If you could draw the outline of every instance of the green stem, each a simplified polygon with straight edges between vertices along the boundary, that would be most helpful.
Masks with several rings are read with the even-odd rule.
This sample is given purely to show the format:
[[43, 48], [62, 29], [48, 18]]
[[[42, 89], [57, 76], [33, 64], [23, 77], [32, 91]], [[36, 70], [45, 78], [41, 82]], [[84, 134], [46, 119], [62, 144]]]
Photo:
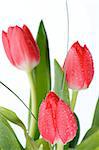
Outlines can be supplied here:
[[74, 90], [73, 89], [72, 94], [71, 107], [71, 108], [73, 112], [74, 110], [76, 103], [78, 93], [79, 92]]
[[[32, 71], [28, 72], [27, 73], [29, 79], [31, 94], [31, 110], [35, 117], [37, 118], [37, 105], [36, 94], [35, 83], [32, 73]], [[36, 124], [37, 119], [36, 121], [31, 115], [30, 119], [29, 132], [30, 137], [34, 137], [35, 136]]]
[[61, 143], [57, 143], [57, 150], [63, 150], [64, 149], [64, 145]]

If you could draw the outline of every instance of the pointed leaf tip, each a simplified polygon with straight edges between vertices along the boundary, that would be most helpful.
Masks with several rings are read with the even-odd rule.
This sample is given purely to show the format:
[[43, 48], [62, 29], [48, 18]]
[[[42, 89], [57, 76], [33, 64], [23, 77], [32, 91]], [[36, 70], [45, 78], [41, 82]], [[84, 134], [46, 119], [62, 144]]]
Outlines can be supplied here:
[[44, 26], [43, 20], [40, 21], [40, 26]]
[[40, 29], [46, 33], [44, 24], [43, 20], [41, 20], [39, 26], [39, 31]]

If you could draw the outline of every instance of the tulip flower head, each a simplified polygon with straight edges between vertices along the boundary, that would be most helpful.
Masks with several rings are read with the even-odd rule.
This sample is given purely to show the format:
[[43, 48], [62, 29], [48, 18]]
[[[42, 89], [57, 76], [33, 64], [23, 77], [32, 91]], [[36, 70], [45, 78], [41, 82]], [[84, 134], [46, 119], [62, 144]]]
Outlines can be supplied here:
[[88, 88], [92, 80], [94, 74], [94, 70], [92, 57], [91, 54], [86, 45], [83, 46], [85, 47], [79, 46], [81, 45], [77, 42], [73, 44], [68, 53], [65, 60], [63, 68], [66, 75], [66, 80], [68, 84], [69, 88], [76, 90], [78, 90]]
[[5, 51], [8, 58], [13, 65], [20, 69], [25, 70], [31, 70], [39, 63], [40, 59], [39, 49], [30, 31], [26, 25], [24, 25], [23, 28], [21, 28], [17, 26], [13, 27], [9, 27], [7, 33], [3, 31], [2, 34], [2, 39]]
[[38, 124], [39, 130], [43, 138], [47, 141], [52, 144], [54, 144], [59, 141], [65, 144], [70, 141], [76, 136], [77, 128], [77, 124], [76, 119], [73, 113], [68, 105], [62, 100], [53, 92], [49, 92], [49, 93], [45, 99], [42, 103], [40, 107], [39, 113]]

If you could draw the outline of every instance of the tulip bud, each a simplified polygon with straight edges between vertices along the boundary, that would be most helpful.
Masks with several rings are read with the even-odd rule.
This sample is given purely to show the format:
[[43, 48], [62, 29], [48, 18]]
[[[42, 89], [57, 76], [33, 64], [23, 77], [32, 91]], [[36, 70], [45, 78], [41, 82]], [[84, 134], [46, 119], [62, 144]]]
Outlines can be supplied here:
[[31, 33], [27, 27], [28, 26], [24, 25], [23, 28], [21, 28], [17, 26], [13, 27], [9, 27], [7, 33], [3, 31], [2, 34], [2, 39], [5, 51], [8, 58], [13, 65], [20, 69], [29, 71], [30, 70], [31, 70], [38, 64], [40, 60], [40, 56], [39, 49]]
[[77, 128], [77, 124], [76, 119], [73, 113], [68, 105], [62, 100], [53, 92], [49, 92], [49, 93], [45, 99], [42, 103], [40, 107], [38, 120], [38, 124], [39, 130], [41, 134], [44, 139], [52, 144], [54, 144], [59, 141], [65, 144], [70, 141], [76, 136]]
[[78, 90], [88, 88], [92, 80], [94, 74], [94, 70], [92, 57], [91, 54], [86, 45], [83, 46], [85, 47], [79, 46], [81, 45], [77, 42], [73, 44], [68, 53], [65, 60], [63, 68], [66, 75], [66, 78], [69, 88], [76, 90]]

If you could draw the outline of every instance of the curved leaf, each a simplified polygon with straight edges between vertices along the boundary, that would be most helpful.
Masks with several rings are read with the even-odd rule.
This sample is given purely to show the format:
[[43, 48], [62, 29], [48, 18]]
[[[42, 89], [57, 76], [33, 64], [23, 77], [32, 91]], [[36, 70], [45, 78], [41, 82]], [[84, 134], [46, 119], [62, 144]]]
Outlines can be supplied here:
[[99, 130], [99, 127], [93, 127], [89, 129], [86, 133], [82, 141], [86, 139], [97, 131]]
[[[6, 118], [6, 119], [15, 124], [19, 126], [23, 129], [26, 139], [26, 150], [38, 150], [38, 148], [36, 144], [35, 145], [34, 141], [32, 141], [32, 140], [27, 133], [25, 125], [23, 123], [18, 117], [15, 113], [15, 112], [12, 111], [6, 108], [0, 106], [0, 114]], [[5, 122], [10, 129], [12, 127], [8, 126], [10, 125]], [[14, 131], [13, 132], [14, 134]]]
[[95, 110], [93, 121], [92, 126], [96, 126], [99, 127], [99, 99], [98, 99]]
[[0, 106], [0, 114], [2, 115], [8, 120], [15, 124], [16, 124], [21, 127], [24, 131], [24, 132], [26, 136], [26, 128], [22, 121], [21, 121], [15, 113], [15, 112], [12, 111], [6, 108]]
[[96, 106], [94, 115], [92, 125], [90, 129], [88, 130], [83, 139], [84, 140], [87, 138], [91, 135], [98, 130], [99, 130], [99, 98], [96, 105]]
[[42, 20], [40, 23], [40, 24], [37, 36], [37, 43], [39, 47], [40, 51], [40, 62], [38, 66], [34, 69], [35, 78], [36, 82], [36, 86], [37, 94], [38, 105], [40, 105], [42, 101], [45, 97], [47, 93], [51, 90], [51, 79], [50, 64], [49, 49], [47, 36], [43, 22]]
[[69, 92], [68, 87], [66, 81], [65, 79], [64, 81], [64, 72], [63, 72], [61, 67], [57, 61], [58, 60], [54, 60], [54, 67], [55, 73], [55, 77], [54, 82], [55, 80], [54, 86], [54, 90], [57, 95], [67, 103], [70, 105]]
[[81, 145], [80, 143], [76, 148], [78, 150], [95, 150], [98, 146], [99, 148], [99, 130], [97, 131], [93, 134], [87, 138], [82, 142], [81, 141]]
[[0, 114], [0, 148], [3, 150], [23, 150], [23, 148], [19, 142], [13, 130], [9, 124], [6, 120], [7, 119], [4, 119]]

